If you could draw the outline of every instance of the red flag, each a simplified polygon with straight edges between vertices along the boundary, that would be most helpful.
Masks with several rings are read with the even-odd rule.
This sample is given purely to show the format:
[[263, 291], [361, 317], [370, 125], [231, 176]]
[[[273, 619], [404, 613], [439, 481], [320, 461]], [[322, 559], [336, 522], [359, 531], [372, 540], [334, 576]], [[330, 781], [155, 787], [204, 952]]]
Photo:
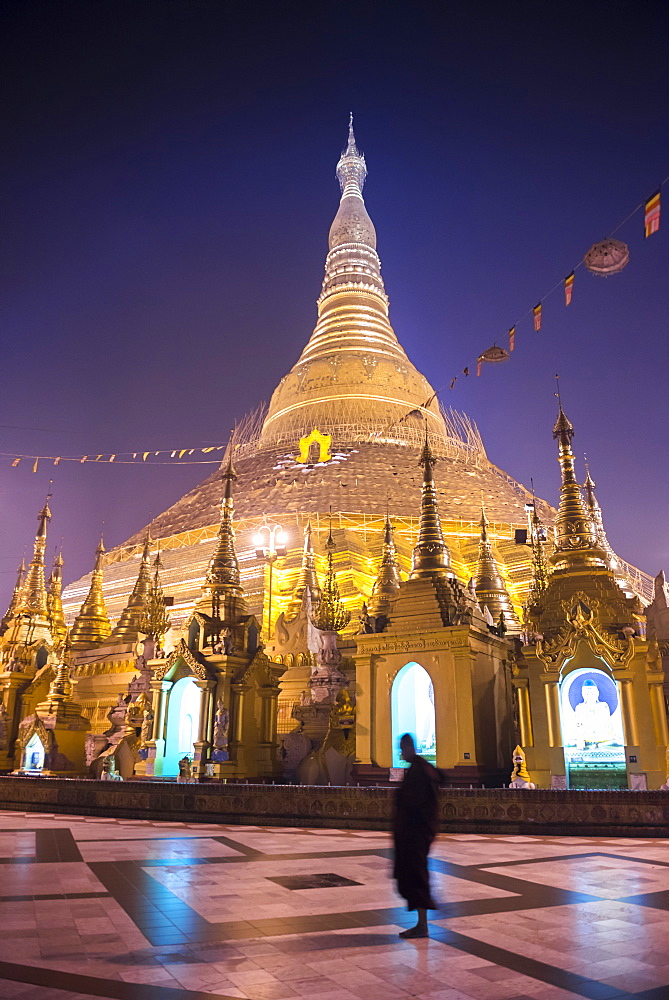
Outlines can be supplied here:
[[468, 367], [466, 367], [463, 369], [463, 373], [465, 376], [469, 376], [470, 372]]
[[660, 198], [660, 189], [645, 202], [644, 232], [646, 238], [659, 230], [660, 224], [660, 213], [661, 209]]
[[457, 380], [457, 377], [454, 377], [451, 381], [449, 387], [449, 389], [453, 389]]
[[573, 287], [575, 275], [573, 271], [565, 278], [564, 284], [565, 300], [565, 305], [568, 306], [571, 304], [573, 291]]
[[482, 359], [480, 356], [477, 361], [477, 368], [476, 375], [480, 377], [482, 365]]
[[542, 320], [542, 304], [540, 301], [533, 309], [534, 324], [534, 328], [535, 332], [539, 332], [541, 330]]
[[509, 351], [512, 352], [515, 347], [515, 325], [509, 331]]

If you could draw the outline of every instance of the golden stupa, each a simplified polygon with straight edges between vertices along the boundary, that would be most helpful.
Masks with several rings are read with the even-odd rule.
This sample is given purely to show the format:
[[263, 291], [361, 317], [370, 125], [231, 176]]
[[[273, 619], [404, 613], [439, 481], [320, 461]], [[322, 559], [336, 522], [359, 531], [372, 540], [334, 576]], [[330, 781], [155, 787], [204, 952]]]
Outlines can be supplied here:
[[[231, 443], [235, 469], [235, 544], [248, 610], [261, 620], [265, 637], [271, 635], [278, 615], [288, 611], [302, 563], [305, 527], [310, 524], [317, 571], [322, 580], [327, 567], [325, 544], [332, 513], [332, 531], [336, 545], [335, 566], [340, 594], [352, 616], [349, 631], [355, 628], [363, 601], [370, 600], [386, 540], [386, 514], [392, 522], [399, 569], [406, 578], [417, 539], [422, 477], [419, 459], [427, 431], [437, 466], [438, 496], [443, 534], [450, 553], [450, 568], [464, 584], [485, 578], [499, 605], [512, 611], [507, 617], [517, 625], [531, 586], [532, 548], [514, 542], [515, 530], [527, 527], [527, 506], [533, 499], [528, 490], [490, 462], [475, 424], [465, 415], [442, 409], [431, 383], [411, 363], [391, 326], [374, 227], [363, 201], [366, 161], [358, 149], [351, 122], [347, 144], [335, 169], [342, 197], [330, 231], [316, 326], [299, 359], [279, 382], [267, 409], [241, 421]], [[175, 628], [187, 621], [198, 599], [219, 532], [222, 475], [219, 470], [129, 539], [104, 555], [103, 596], [110, 619], [117, 622], [138, 579], [147, 531], [161, 552], [163, 586]], [[271, 563], [257, 555], [254, 537], [261, 526], [280, 527], [286, 536], [286, 555]], [[91, 586], [87, 576], [64, 589], [63, 604], [68, 621], [73, 621]], [[618, 571], [632, 589], [647, 591], [651, 581], [618, 559]], [[544, 525], [551, 526], [556, 511], [539, 499], [535, 508]], [[94, 698], [94, 677], [84, 677], [78, 689], [80, 698]], [[486, 512], [482, 550], [481, 504]]]

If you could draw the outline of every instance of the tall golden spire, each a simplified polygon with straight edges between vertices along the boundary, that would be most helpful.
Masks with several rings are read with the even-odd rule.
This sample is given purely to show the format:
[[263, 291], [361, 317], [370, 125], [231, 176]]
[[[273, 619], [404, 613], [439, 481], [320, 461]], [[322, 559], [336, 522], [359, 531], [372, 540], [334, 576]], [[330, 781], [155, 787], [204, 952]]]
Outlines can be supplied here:
[[417, 444], [414, 425], [401, 419], [412, 409], [418, 409], [428, 424], [434, 440], [446, 441], [447, 430], [432, 388], [407, 357], [390, 323], [388, 301], [381, 273], [381, 264], [376, 248], [376, 232], [364, 202], [363, 189], [367, 173], [365, 158], [358, 149], [350, 118], [347, 143], [335, 168], [341, 191], [340, 203], [330, 230], [322, 291], [318, 301], [318, 321], [299, 359], [274, 392], [263, 427], [261, 443], [268, 446], [285, 441], [293, 444], [316, 427], [327, 432], [338, 446], [345, 441], [379, 441], [379, 434]]
[[332, 527], [330, 523], [330, 529], [326, 544], [328, 567], [326, 579], [322, 589], [319, 602], [311, 615], [311, 620], [314, 626], [321, 631], [332, 632], [337, 632], [346, 627], [350, 620], [351, 614], [341, 600], [337, 583], [333, 555], [336, 546], [332, 534]]
[[243, 589], [241, 585], [239, 566], [234, 543], [233, 516], [234, 512], [233, 495], [233, 484], [237, 477], [232, 464], [232, 449], [230, 446], [228, 461], [222, 476], [224, 484], [224, 495], [221, 508], [221, 521], [219, 529], [217, 546], [210, 560], [200, 598], [196, 606], [196, 610], [227, 623], [237, 622], [239, 617], [248, 613]]
[[38, 617], [48, 622], [48, 605], [45, 581], [45, 572], [44, 557], [46, 545], [48, 521], [52, 518], [49, 506], [50, 493], [38, 516], [38, 528], [34, 545], [33, 557], [30, 563], [21, 590], [18, 610], [22, 613]]
[[111, 625], [108, 617], [102, 589], [104, 545], [101, 537], [96, 553], [96, 560], [92, 574], [89, 592], [70, 630], [70, 644], [72, 649], [87, 649], [103, 643], [111, 635]]
[[474, 580], [477, 601], [481, 607], [487, 607], [494, 620], [498, 620], [502, 611], [507, 629], [510, 633], [520, 633], [520, 623], [509, 597], [504, 579], [501, 574], [498, 563], [493, 553], [492, 547], [488, 534], [488, 522], [483, 504], [481, 508], [480, 534], [478, 558], [476, 574]]
[[418, 541], [413, 551], [413, 563], [409, 579], [437, 575], [453, 575], [450, 566], [450, 554], [444, 539], [438, 509], [436, 489], [434, 483], [433, 468], [436, 462], [431, 450], [426, 430], [425, 441], [418, 464], [423, 467], [424, 473], [422, 490]]
[[556, 533], [556, 550], [550, 559], [555, 570], [566, 569], [576, 564], [602, 568], [606, 566], [605, 554], [599, 545], [575, 475], [574, 458], [571, 443], [574, 433], [573, 426], [566, 416], [560, 403], [558, 415], [553, 431], [553, 436], [558, 442], [558, 459], [561, 469], [562, 480], [557, 518], [555, 523]]
[[112, 639], [122, 642], [133, 642], [137, 641], [141, 621], [145, 611], [151, 587], [150, 545], [151, 541], [149, 532], [147, 531], [137, 579], [127, 603], [111, 634]]
[[392, 600], [396, 597], [399, 590], [401, 581], [393, 534], [394, 530], [388, 514], [386, 514], [382, 555], [381, 560], [369, 603], [369, 613], [375, 617], [389, 614]]
[[67, 635], [67, 629], [64, 614], [61, 595], [62, 591], [62, 573], [63, 561], [62, 552], [58, 552], [55, 558], [48, 585], [48, 606], [52, 637], [55, 646], [60, 647]]
[[25, 574], [25, 560], [22, 559], [17, 572], [17, 578], [10, 603], [8, 608], [0, 623], [0, 636], [7, 630], [9, 623], [14, 616], [18, 609], [20, 602], [22, 586]]
[[309, 520], [304, 530], [304, 543], [301, 566], [294, 590], [285, 615], [288, 620], [294, 619], [301, 610], [305, 594], [309, 592], [313, 605], [317, 604], [320, 597], [320, 588], [315, 567], [315, 556], [312, 541], [312, 530], [311, 523]]

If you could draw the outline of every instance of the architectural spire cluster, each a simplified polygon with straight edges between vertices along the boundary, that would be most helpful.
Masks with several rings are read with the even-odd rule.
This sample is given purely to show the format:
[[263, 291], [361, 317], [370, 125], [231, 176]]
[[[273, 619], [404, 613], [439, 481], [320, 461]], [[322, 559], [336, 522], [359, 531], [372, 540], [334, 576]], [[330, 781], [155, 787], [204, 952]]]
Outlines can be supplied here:
[[423, 477], [418, 540], [413, 552], [413, 561], [410, 580], [425, 576], [444, 575], [452, 576], [449, 550], [444, 540], [438, 508], [437, 495], [434, 481], [433, 470], [436, 460], [431, 450], [426, 430], [425, 441], [418, 464], [423, 468]]
[[350, 620], [351, 615], [341, 600], [334, 567], [334, 556], [335, 544], [332, 534], [332, 528], [330, 524], [330, 530], [326, 543], [328, 569], [325, 582], [321, 590], [320, 599], [316, 607], [312, 612], [311, 619], [314, 626], [323, 632], [337, 632], [346, 627]]

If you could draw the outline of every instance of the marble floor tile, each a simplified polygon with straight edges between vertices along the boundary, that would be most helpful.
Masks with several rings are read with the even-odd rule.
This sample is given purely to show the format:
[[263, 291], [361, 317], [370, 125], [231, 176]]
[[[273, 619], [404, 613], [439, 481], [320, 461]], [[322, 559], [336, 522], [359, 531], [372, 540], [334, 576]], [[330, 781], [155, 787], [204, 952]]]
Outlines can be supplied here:
[[0, 815], [0, 1000], [77, 1000], [94, 997], [132, 1000], [138, 986], [161, 990], [172, 1000], [194, 997], [252, 1000], [405, 1000], [553, 1000], [633, 998], [647, 990], [669, 991], [669, 841], [440, 834], [432, 850], [432, 881], [441, 909], [431, 913], [432, 938], [406, 941], [397, 933], [412, 922], [392, 884], [389, 834], [376, 831], [343, 831], [163, 823], [6, 812]]

